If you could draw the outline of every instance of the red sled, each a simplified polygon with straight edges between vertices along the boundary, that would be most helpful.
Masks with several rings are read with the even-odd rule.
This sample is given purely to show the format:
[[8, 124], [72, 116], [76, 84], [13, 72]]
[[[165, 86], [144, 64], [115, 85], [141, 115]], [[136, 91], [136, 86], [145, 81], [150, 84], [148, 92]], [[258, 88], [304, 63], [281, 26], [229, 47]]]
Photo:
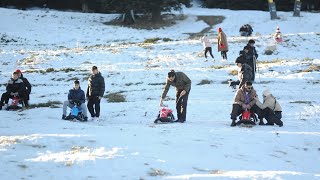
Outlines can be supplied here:
[[237, 123], [237, 125], [245, 124], [246, 125], [256, 125], [255, 121], [256, 122], [257, 122], [257, 118], [255, 114], [249, 110], [244, 110], [242, 113], [241, 117], [240, 115], [240, 119]]
[[279, 43], [279, 42], [283, 42], [283, 39], [281, 38], [275, 38], [275, 41]]
[[160, 112], [159, 110], [159, 114], [157, 118], [154, 122], [154, 123], [158, 123], [159, 121], [163, 123], [173, 123], [175, 119], [173, 114], [171, 113], [174, 111], [166, 107], [161, 107]]

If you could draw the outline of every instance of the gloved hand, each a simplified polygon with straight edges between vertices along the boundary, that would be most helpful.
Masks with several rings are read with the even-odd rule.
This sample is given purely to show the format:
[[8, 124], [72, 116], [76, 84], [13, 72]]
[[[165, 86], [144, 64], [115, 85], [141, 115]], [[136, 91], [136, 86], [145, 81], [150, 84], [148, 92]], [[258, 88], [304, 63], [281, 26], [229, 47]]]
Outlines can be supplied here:
[[250, 108], [252, 107], [248, 104], [246, 105], [248, 110], [252, 109]]
[[247, 106], [244, 102], [242, 105], [242, 109], [245, 110], [247, 109]]
[[81, 102], [77, 102], [76, 104], [77, 106], [81, 106]]

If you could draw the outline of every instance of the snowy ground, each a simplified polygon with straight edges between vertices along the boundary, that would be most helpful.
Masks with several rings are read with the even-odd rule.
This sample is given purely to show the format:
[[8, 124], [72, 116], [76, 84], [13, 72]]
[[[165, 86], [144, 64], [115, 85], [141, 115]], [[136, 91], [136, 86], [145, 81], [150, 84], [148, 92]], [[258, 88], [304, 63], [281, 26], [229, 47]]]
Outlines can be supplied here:
[[[102, 25], [107, 21], [112, 19], [116, 15], [90, 14], [37, 10], [22, 11], [7, 9], [0, 9], [0, 35], [6, 34], [7, 38], [19, 41], [0, 44], [1, 83], [5, 84], [12, 71], [19, 68], [33, 85], [31, 104], [44, 103], [50, 100], [64, 101], [75, 77], [80, 79], [82, 88], [86, 89], [89, 70], [92, 65], [97, 65], [105, 78], [107, 93], [122, 92], [126, 97], [127, 102], [119, 103], [108, 103], [106, 98], [102, 102], [102, 116], [100, 122], [77, 123], [60, 120], [63, 108], [39, 108], [16, 112], [0, 111], [0, 153], [1, 157], [0, 174], [1, 179], [228, 179], [236, 178], [251, 179], [320, 179], [320, 107], [319, 92], [320, 76], [319, 71], [304, 72], [310, 67], [320, 67], [320, 13], [301, 13], [302, 17], [292, 17], [292, 13], [278, 12], [280, 19], [271, 22], [269, 12], [251, 11], [236, 11], [213, 9], [194, 8], [183, 10], [188, 18], [170, 27], [157, 30], [142, 30]], [[249, 38], [238, 37], [239, 27], [247, 22], [254, 27], [254, 37], [259, 55], [259, 73], [254, 86], [260, 97], [264, 89], [270, 88], [283, 107], [284, 128], [259, 126], [252, 128], [230, 128], [230, 113], [234, 92], [224, 83], [228, 78], [237, 79], [229, 72], [236, 69], [233, 62]], [[157, 114], [159, 100], [167, 72], [172, 68], [186, 73], [192, 79], [192, 89], [189, 98], [187, 123], [182, 124], [153, 125], [153, 121]], [[221, 15], [226, 17], [222, 24], [216, 25], [209, 35], [213, 43], [215, 61], [204, 62], [202, 54], [202, 46], [199, 41], [188, 39], [187, 33], [196, 33], [209, 26], [202, 21], [196, 21], [198, 15]], [[221, 63], [220, 56], [216, 50], [216, 31], [219, 26], [227, 33], [229, 44], [228, 63]], [[273, 45], [271, 35], [279, 25], [284, 35], [284, 44]], [[159, 41], [152, 44], [142, 44], [145, 39], [158, 37], [173, 39], [168, 42]], [[263, 55], [265, 49], [277, 47], [274, 55]], [[165, 104], [174, 109], [174, 100], [167, 100]], [[211, 84], [197, 85], [202, 80], [211, 80]], [[53, 67], [57, 72], [39, 73]], [[62, 68], [73, 68], [77, 70], [65, 73]], [[173, 99], [175, 91], [172, 87], [168, 95]], [[0, 94], [6, 90], [2, 84]]]

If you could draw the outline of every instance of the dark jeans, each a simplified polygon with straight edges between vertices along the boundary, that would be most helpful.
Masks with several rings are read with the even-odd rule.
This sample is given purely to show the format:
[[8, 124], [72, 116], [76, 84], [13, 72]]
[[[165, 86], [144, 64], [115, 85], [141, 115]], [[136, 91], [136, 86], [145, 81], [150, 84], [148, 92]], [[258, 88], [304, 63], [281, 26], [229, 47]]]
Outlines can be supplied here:
[[[1, 99], [1, 105], [8, 104], [10, 97], [11, 99], [15, 96], [10, 95], [10, 93], [6, 92], [2, 94]], [[25, 106], [29, 105], [28, 104], [28, 99], [26, 94], [24, 93], [19, 93], [18, 95], [20, 100], [22, 100], [23, 101]]]
[[221, 54], [222, 58], [227, 60], [227, 51], [221, 51]]
[[212, 53], [212, 48], [211, 47], [207, 47], [206, 46], [205, 51], [204, 55], [205, 53], [205, 58], [207, 58], [207, 52], [209, 52], [211, 57], [214, 58], [214, 57]]
[[180, 97], [180, 93], [183, 91], [181, 90], [182, 91], [178, 91], [176, 95], [176, 104], [177, 116], [178, 120], [183, 121], [183, 122], [186, 121], [187, 106], [188, 96], [190, 92], [190, 91], [188, 92], [184, 95]]
[[[232, 108], [231, 117], [232, 120], [236, 120], [239, 115], [242, 114], [243, 110], [244, 111], [240, 105], [238, 104], [233, 104]], [[259, 119], [262, 120], [263, 118], [262, 110], [256, 105], [255, 105], [251, 107], [250, 111], [255, 113], [256, 114], [257, 114]]]
[[99, 117], [100, 115], [100, 102], [101, 100], [97, 97], [99, 96], [95, 96], [93, 97], [89, 97], [89, 99], [87, 105], [88, 110], [90, 113], [92, 118], [93, 117]]
[[279, 125], [284, 123], [281, 120], [282, 116], [282, 112], [281, 111], [277, 111], [273, 112], [270, 108], [266, 108], [261, 112], [263, 112], [263, 116], [267, 121], [267, 123], [271, 125], [275, 124]]

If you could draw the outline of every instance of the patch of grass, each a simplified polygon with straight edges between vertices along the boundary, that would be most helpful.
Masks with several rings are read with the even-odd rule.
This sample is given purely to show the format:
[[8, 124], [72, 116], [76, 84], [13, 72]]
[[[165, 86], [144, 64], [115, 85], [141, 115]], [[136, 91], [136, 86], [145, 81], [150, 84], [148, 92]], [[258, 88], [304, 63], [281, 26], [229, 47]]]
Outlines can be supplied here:
[[285, 61], [287, 60], [284, 59], [274, 59], [270, 61], [258, 61], [257, 65], [258, 64], [265, 64], [278, 63]]
[[174, 41], [172, 39], [168, 38], [163, 38], [162, 40], [165, 42]]
[[169, 175], [169, 173], [161, 170], [159, 169], [157, 169], [151, 168], [149, 172], [148, 173], [149, 176], [154, 176], [152, 177], [157, 176], [165, 176]]
[[228, 67], [225, 65], [215, 65], [217, 66], [213, 65], [211, 66], [210, 67], [210, 68], [215, 69], [222, 69]]
[[31, 103], [30, 108], [40, 108], [44, 107], [55, 108], [61, 108], [57, 105], [61, 105], [63, 103], [59, 101], [49, 101], [45, 103], [32, 104]]
[[206, 79], [202, 80], [201, 79], [200, 83], [196, 84], [199, 85], [212, 84], [213, 82], [213, 81]]
[[63, 68], [58, 71], [63, 71], [67, 73], [72, 71], [76, 71], [76, 69], [74, 68]]
[[89, 61], [86, 61], [81, 64], [93, 64], [93, 63]]
[[143, 44], [144, 43], [155, 43], [160, 40], [161, 40], [161, 39], [157, 37], [155, 38], [151, 38], [144, 40]]
[[306, 69], [302, 70], [302, 72], [307, 72], [320, 71], [320, 66], [318, 65], [311, 65]]
[[27, 167], [29, 166], [22, 164], [20, 164], [18, 165], [17, 166], [23, 169], [29, 168]]
[[104, 98], [107, 98], [108, 102], [113, 103], [126, 102], [126, 98], [125, 95], [124, 95], [119, 92], [114, 92], [116, 93], [110, 93], [104, 96]]
[[209, 27], [205, 28], [201, 31], [197, 33], [187, 33], [190, 37], [192, 39], [198, 39], [203, 36], [203, 35], [208, 33], [212, 30], [215, 25], [222, 23], [225, 18], [224, 16], [198, 16], [197, 19], [197, 21], [203, 21], [209, 25]]
[[148, 85], [152, 85], [152, 86], [156, 85], [160, 85], [164, 86], [166, 84], [164, 83], [148, 83]]
[[265, 50], [264, 53], [266, 55], [272, 55], [273, 53], [273, 51], [271, 50]]
[[229, 75], [234, 75], [232, 76], [238, 75], [238, 70], [231, 70], [230, 72], [229, 70]]
[[125, 83], [125, 87], [126, 86], [136, 85], [143, 84], [143, 82], [138, 82], [136, 83]]
[[47, 74], [48, 73], [53, 72], [55, 72], [55, 69], [53, 68], [50, 68], [46, 69]]
[[79, 78], [75, 77], [71, 78], [70, 78], [66, 80], [66, 82], [75, 81], [75, 80], [79, 80]]
[[315, 59], [307, 57], [303, 59], [301, 60], [303, 61], [313, 61]]
[[311, 105], [312, 103], [312, 101], [305, 101], [299, 100], [301, 101], [292, 101], [288, 103], [299, 104], [306, 104]]

